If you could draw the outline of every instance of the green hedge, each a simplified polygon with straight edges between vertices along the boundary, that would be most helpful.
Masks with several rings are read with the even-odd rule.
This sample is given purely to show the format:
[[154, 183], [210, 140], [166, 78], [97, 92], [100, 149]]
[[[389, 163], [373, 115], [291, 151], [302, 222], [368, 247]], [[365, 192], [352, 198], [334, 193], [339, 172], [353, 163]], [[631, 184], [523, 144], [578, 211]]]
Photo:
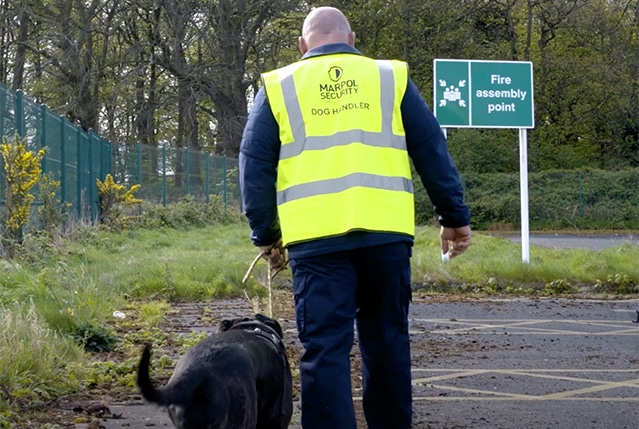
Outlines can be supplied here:
[[[619, 171], [605, 171], [595, 170], [573, 171], [556, 170], [530, 173], [528, 178], [529, 202], [529, 220], [531, 229], [639, 229], [639, 169]], [[518, 173], [508, 174], [502, 173], [484, 174], [472, 173], [462, 175], [466, 200], [472, 211], [472, 226], [478, 230], [520, 228], [520, 181]], [[416, 196], [416, 210], [418, 223], [426, 223], [434, 214], [432, 205], [421, 185], [417, 185]]]

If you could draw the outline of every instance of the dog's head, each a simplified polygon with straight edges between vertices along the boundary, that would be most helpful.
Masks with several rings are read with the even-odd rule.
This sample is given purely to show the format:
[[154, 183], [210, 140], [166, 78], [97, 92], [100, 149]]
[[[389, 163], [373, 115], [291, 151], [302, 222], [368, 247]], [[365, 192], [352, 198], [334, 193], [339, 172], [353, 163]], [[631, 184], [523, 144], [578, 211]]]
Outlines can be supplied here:
[[266, 326], [281, 338], [283, 338], [283, 332], [281, 326], [277, 320], [259, 313], [254, 315], [254, 317], [248, 317], [232, 319], [226, 319], [221, 321], [218, 326], [218, 332], [222, 332], [234, 329], [248, 329], [256, 327], [260, 328]]

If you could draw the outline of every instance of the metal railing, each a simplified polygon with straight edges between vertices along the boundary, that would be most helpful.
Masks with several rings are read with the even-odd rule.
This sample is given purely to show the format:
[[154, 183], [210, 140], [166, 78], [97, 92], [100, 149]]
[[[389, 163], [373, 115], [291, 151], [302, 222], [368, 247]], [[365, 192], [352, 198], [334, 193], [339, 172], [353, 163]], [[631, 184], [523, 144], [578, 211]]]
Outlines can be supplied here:
[[[208, 203], [210, 195], [217, 195], [226, 203], [239, 205], [240, 198], [237, 171], [237, 160], [204, 152], [175, 147], [165, 144], [159, 147], [140, 144], [131, 145], [112, 143], [90, 130], [86, 132], [79, 126], [71, 123], [66, 117], [58, 115], [46, 107], [24, 97], [21, 91], [13, 91], [0, 84], [0, 136], [11, 140], [16, 136], [27, 140], [27, 150], [36, 151], [46, 148], [47, 152], [42, 165], [43, 173], [51, 173], [60, 184], [58, 197], [70, 214], [74, 214], [80, 218], [90, 216], [93, 220], [99, 213], [99, 199], [96, 180], [104, 181], [107, 174], [111, 174], [116, 182], [129, 186], [140, 184], [136, 197], [152, 202], [168, 204], [188, 195]], [[5, 171], [0, 158], [0, 208], [4, 203]], [[38, 191], [34, 189], [34, 196], [38, 205]]]

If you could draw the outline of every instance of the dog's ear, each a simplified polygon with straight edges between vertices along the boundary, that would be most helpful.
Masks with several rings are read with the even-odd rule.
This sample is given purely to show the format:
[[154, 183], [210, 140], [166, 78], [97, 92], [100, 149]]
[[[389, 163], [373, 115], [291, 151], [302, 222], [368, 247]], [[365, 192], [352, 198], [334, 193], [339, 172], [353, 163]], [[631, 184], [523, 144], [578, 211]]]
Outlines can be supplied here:
[[262, 314], [259, 313], [255, 315], [256, 320], [268, 326], [273, 329], [277, 333], [280, 338], [283, 338], [283, 332], [281, 327], [278, 321], [277, 320]]
[[218, 328], [218, 332], [222, 332], [227, 331], [233, 328], [234, 326], [243, 322], [247, 322], [255, 320], [254, 319], [246, 317], [241, 318], [227, 319], [226, 319], [219, 322]]
[[223, 320], [219, 322], [218, 328], [218, 332], [223, 332], [229, 330], [232, 326], [234, 322], [233, 320]]

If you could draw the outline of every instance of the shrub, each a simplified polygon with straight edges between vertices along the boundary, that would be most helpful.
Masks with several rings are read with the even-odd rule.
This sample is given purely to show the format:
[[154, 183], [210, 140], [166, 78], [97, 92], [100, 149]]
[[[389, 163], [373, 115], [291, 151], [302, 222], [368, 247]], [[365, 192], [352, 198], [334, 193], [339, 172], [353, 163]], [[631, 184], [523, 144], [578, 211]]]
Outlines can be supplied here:
[[100, 221], [107, 226], [119, 229], [126, 227], [126, 220], [124, 217], [123, 207], [127, 206], [141, 204], [142, 200], [134, 196], [140, 186], [140, 184], [132, 185], [128, 190], [125, 185], [116, 183], [111, 174], [107, 174], [104, 182], [96, 180], [98, 190], [98, 194], [100, 202]]
[[244, 217], [240, 211], [230, 205], [224, 204], [220, 198], [215, 196], [210, 196], [210, 201], [207, 203], [197, 201], [192, 195], [187, 195], [179, 200], [175, 203], [167, 206], [145, 202], [142, 207], [142, 214], [140, 218], [140, 225], [144, 227], [153, 228], [165, 227], [174, 228], [202, 227], [207, 225], [216, 224], [226, 224], [244, 221]]
[[603, 293], [628, 294], [639, 293], [639, 284], [635, 283], [632, 278], [626, 274], [618, 273], [616, 274], [607, 276], [606, 280], [597, 279], [596, 283], [593, 287], [593, 292]]
[[543, 290], [544, 294], [549, 295], [559, 295], [577, 293], [577, 288], [572, 285], [564, 279], [558, 279], [546, 284]]
[[118, 342], [118, 339], [111, 331], [104, 327], [87, 322], [83, 322], [77, 326], [73, 334], [73, 338], [87, 351], [100, 353], [103, 352], [113, 351]]
[[4, 135], [3, 142], [0, 146], [0, 153], [4, 165], [6, 186], [5, 191], [5, 211], [3, 219], [4, 232], [2, 238], [3, 243], [7, 251], [7, 256], [11, 258], [14, 256], [16, 247], [19, 241], [22, 228], [29, 220], [31, 206], [35, 198], [30, 191], [39, 181], [41, 174], [41, 162], [46, 153], [45, 149], [35, 153], [27, 149], [27, 138], [21, 139], [17, 134], [12, 142]]

